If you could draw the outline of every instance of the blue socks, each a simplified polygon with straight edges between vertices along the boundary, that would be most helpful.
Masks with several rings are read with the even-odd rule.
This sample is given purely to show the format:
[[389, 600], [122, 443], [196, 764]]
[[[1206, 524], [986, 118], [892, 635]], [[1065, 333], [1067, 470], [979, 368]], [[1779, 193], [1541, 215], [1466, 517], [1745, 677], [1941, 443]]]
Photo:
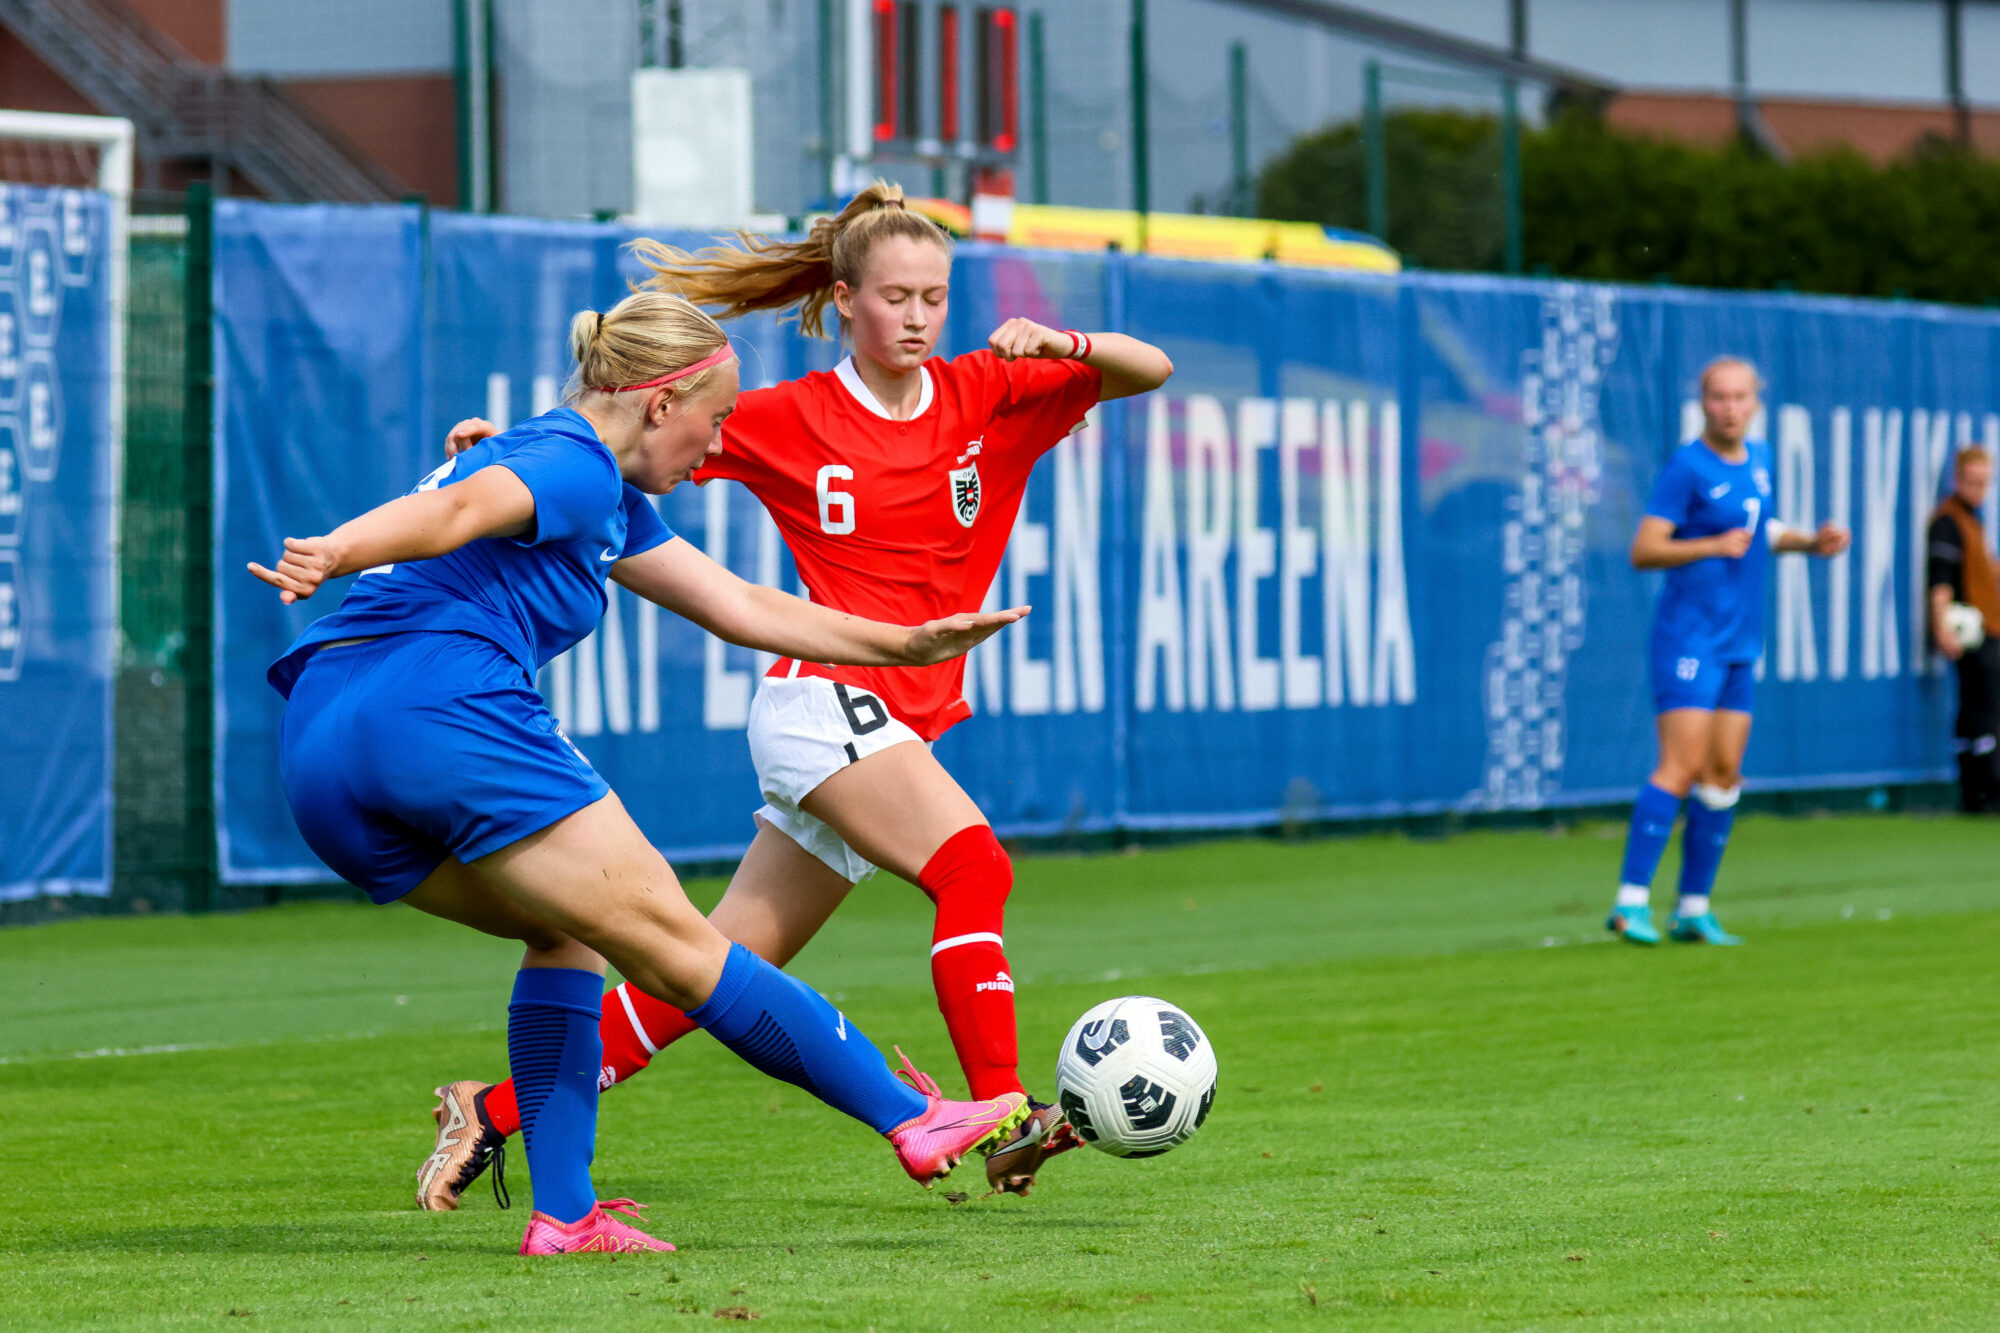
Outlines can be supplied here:
[[[878, 1049], [815, 990], [785, 975], [742, 945], [733, 943], [721, 977], [710, 997], [686, 1016], [758, 1070], [797, 1086], [882, 1133], [925, 1112], [926, 1099], [892, 1075]], [[516, 1072], [517, 1088], [523, 1088], [524, 1126], [526, 1122], [525, 1086]]]
[[1683, 915], [1698, 915], [1707, 909], [1707, 900], [1732, 831], [1738, 796], [1738, 788], [1723, 789], [1697, 784], [1689, 802], [1683, 838], [1683, 860], [1679, 889]]
[[604, 981], [596, 972], [564, 968], [532, 968], [519, 970], [509, 1010], [508, 1047], [535, 1210], [564, 1223], [580, 1222], [597, 1204], [591, 1177], [602, 1047], [599, 1031]]
[[1638, 795], [1631, 819], [1621, 873], [1621, 885], [1642, 886], [1650, 885], [1669, 840], [1682, 803], [1680, 798], [1648, 782]]

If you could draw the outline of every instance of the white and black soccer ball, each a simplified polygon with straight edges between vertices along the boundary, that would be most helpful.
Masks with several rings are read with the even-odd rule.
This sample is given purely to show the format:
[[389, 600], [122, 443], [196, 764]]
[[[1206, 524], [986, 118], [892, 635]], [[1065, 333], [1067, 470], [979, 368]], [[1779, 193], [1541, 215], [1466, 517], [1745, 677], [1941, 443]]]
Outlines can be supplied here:
[[1944, 614], [1947, 631], [1962, 650], [1968, 652], [1975, 652], [1983, 645], [1986, 635], [1983, 615], [1977, 607], [1961, 603], [1952, 603]]
[[1215, 1097], [1218, 1069], [1212, 1044], [1195, 1021], [1180, 1008], [1154, 997], [1129, 996], [1105, 1002], [1087, 1011], [1070, 1030], [1059, 1055], [1056, 1079], [1060, 1104], [1075, 1132], [1092, 1147], [1119, 1157], [1146, 1157], [1161, 1154], [1190, 1138], [1207, 1118]]

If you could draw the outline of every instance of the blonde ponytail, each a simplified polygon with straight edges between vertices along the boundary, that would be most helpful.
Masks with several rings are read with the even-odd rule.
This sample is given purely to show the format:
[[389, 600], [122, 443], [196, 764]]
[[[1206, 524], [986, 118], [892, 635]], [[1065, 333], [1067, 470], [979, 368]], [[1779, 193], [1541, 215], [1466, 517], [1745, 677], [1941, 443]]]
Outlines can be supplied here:
[[747, 232], [736, 233], [740, 246], [716, 246], [692, 253], [646, 238], [633, 242], [633, 251], [654, 274], [641, 288], [676, 293], [726, 319], [766, 309], [795, 310], [801, 331], [812, 338], [827, 337], [825, 318], [836, 282], [858, 285], [865, 272], [870, 251], [879, 240], [899, 236], [939, 245], [948, 256], [953, 248], [950, 235], [930, 219], [905, 208], [901, 187], [877, 178], [836, 215], [816, 220], [804, 240], [786, 242]]
[[[585, 309], [574, 316], [569, 330], [571, 353], [577, 364], [564, 399], [572, 403], [588, 392], [615, 390], [642, 383], [695, 364], [726, 346], [727, 338], [717, 321], [684, 298], [665, 292], [642, 290], [627, 296], [606, 312]], [[699, 393], [714, 372], [706, 368], [674, 384], [675, 392], [686, 397]]]

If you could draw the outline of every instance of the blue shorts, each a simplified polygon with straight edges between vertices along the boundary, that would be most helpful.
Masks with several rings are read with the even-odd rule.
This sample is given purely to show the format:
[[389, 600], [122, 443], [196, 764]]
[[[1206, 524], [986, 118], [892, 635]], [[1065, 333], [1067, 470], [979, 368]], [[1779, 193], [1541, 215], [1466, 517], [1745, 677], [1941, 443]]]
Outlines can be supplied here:
[[405, 896], [450, 856], [466, 863], [499, 850], [601, 799], [611, 789], [570, 742], [520, 666], [489, 641], [463, 633], [398, 633], [365, 643], [320, 649], [309, 659], [290, 696], [281, 731], [280, 771], [286, 798], [307, 844], [332, 870], [382, 904]]
[[1753, 711], [1755, 679], [1753, 662], [1723, 662], [1694, 657], [1654, 653], [1651, 670], [1656, 714], [1678, 709], [1727, 710], [1748, 713]]

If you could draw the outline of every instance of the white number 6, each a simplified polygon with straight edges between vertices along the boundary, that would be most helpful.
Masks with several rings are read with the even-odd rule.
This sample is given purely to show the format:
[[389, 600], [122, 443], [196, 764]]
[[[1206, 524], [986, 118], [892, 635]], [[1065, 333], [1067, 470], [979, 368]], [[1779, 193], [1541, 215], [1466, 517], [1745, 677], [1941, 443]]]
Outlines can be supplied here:
[[851, 533], [855, 528], [853, 496], [849, 493], [832, 489], [828, 483], [837, 480], [850, 482], [854, 476], [851, 468], [841, 465], [825, 465], [817, 473], [817, 490], [821, 528], [827, 534], [840, 535]]

